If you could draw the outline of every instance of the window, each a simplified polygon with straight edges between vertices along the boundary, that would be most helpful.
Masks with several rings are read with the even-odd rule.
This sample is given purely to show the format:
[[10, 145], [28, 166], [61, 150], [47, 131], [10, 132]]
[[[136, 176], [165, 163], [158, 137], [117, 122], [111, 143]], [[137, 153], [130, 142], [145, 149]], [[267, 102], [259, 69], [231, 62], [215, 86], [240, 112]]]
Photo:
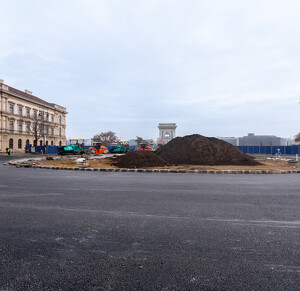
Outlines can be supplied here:
[[22, 132], [22, 128], [23, 126], [22, 122], [19, 122], [19, 132]]
[[19, 106], [18, 109], [18, 113], [21, 117], [22, 115], [22, 106]]
[[26, 113], [27, 117], [30, 117], [30, 110], [31, 109], [27, 108]]
[[46, 119], [48, 122], [49, 118], [49, 113], [46, 113]]
[[51, 141], [51, 145], [53, 145], [53, 141]]
[[37, 111], [34, 111], [34, 119], [37, 119]]
[[54, 122], [54, 115], [52, 115], [51, 118], [52, 122]]
[[12, 149], [13, 149], [13, 140], [11, 137], [9, 140], [9, 148]]
[[14, 114], [14, 105], [13, 104], [9, 104], [9, 113]]
[[61, 116], [59, 116], [59, 124], [61, 124], [61, 120], [62, 122], [61, 117]]
[[40, 112], [39, 115], [40, 119], [43, 120], [44, 120], [44, 112]]
[[54, 128], [51, 128], [51, 134], [53, 137], [54, 133]]
[[27, 123], [26, 125], [26, 129], [27, 133], [30, 133], [30, 123]]
[[18, 149], [22, 149], [22, 140], [20, 138], [18, 141]]
[[14, 129], [14, 121], [11, 120], [9, 123], [9, 128], [12, 132]]
[[61, 136], [61, 128], [59, 128], [59, 136]]
[[49, 127], [47, 125], [45, 128], [45, 134], [48, 135], [49, 133]]
[[48, 146], [48, 141], [46, 141], [46, 146]]
[[59, 146], [62, 146], [62, 142], [60, 140], [59, 142]]
[[43, 141], [41, 139], [40, 141], [40, 146], [42, 146], [43, 145]]
[[29, 139], [27, 139], [26, 142], [26, 144], [30, 144]]

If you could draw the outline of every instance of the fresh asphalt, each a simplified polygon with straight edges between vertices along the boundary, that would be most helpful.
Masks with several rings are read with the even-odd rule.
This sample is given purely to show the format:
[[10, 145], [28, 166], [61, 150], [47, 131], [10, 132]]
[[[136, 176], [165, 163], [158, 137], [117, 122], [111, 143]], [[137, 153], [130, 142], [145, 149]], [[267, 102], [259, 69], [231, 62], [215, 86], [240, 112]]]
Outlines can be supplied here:
[[276, 175], [220, 175], [85, 172], [23, 168], [2, 165], [11, 157], [0, 156], [0, 290], [300, 290], [300, 174]]

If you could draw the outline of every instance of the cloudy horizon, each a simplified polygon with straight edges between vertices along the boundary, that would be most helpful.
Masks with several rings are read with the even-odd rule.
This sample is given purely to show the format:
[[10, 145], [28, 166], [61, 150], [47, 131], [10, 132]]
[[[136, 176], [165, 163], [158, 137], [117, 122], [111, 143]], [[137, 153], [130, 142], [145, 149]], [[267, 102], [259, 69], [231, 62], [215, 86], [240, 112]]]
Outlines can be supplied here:
[[122, 139], [130, 139], [139, 136], [146, 138], [158, 138], [158, 123], [169, 122], [177, 123], [177, 136], [196, 133], [208, 136], [243, 136], [253, 132], [258, 135], [274, 135], [291, 138], [299, 132], [300, 104], [300, 44], [298, 39], [300, 24], [298, 15], [300, 1], [237, 1], [231, 0], [199, 1], [193, 0], [185, 1], [157, 0], [145, 1], [131, 0], [127, 1], [115, 0], [55, 0], [50, 2], [33, 0], [22, 1], [14, 0], [6, 1], [0, 0], [1, 7], [0, 30], [0, 77], [8, 85], [21, 90], [30, 89], [35, 96], [67, 108], [67, 138], [89, 138], [100, 132], [112, 130]]

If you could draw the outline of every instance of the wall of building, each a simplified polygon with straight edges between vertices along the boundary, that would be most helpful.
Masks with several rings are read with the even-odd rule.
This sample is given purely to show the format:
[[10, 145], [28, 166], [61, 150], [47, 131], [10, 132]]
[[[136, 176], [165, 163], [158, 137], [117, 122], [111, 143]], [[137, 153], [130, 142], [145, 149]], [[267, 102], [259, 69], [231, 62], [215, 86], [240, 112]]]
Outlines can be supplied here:
[[12, 147], [13, 152], [24, 152], [26, 142], [33, 145], [35, 140], [34, 129], [35, 126], [39, 128], [38, 145], [46, 143], [46, 144], [53, 145], [65, 144], [66, 140], [66, 108], [57, 105], [49, 103], [32, 95], [31, 99], [29, 94], [12, 88], [0, 82], [0, 151], [4, 152], [6, 148]]

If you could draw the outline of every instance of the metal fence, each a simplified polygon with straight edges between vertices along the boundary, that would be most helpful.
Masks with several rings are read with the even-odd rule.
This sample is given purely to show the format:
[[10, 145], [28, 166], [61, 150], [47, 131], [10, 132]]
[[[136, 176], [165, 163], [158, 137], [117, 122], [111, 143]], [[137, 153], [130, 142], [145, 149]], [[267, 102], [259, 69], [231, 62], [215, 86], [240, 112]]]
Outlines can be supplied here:
[[279, 152], [283, 155], [293, 155], [300, 154], [300, 145], [284, 146], [279, 146], [273, 145], [275, 146], [237, 146], [237, 148], [244, 152], [248, 154], [258, 154], [273, 155], [277, 153], [279, 148]]

